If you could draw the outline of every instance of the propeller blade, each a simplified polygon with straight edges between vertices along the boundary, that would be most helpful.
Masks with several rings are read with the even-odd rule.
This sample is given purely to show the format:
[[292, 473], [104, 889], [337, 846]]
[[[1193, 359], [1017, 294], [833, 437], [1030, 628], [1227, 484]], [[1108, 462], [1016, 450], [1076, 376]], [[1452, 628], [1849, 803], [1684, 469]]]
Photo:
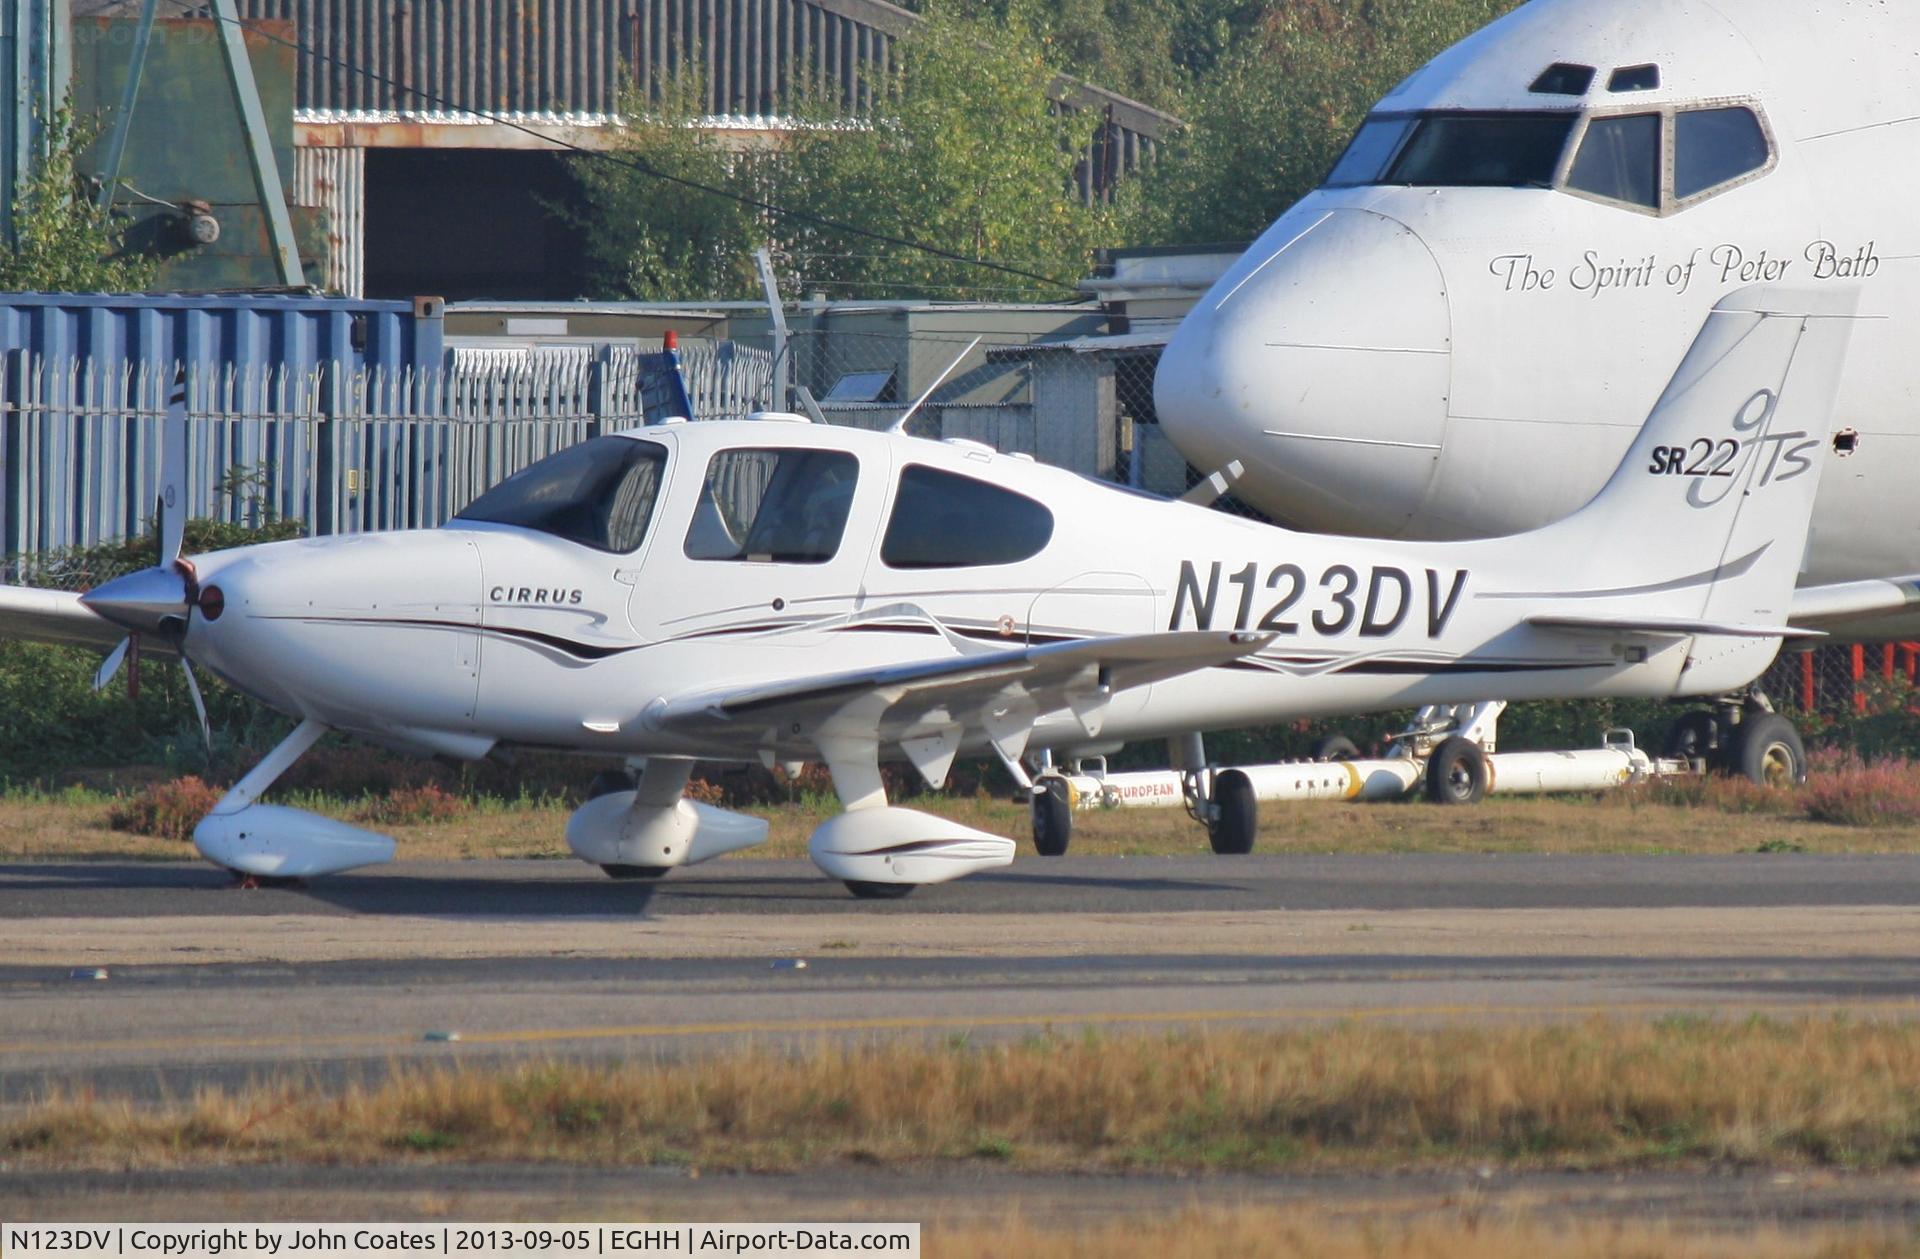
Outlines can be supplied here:
[[92, 689], [97, 692], [105, 688], [117, 673], [128, 655], [132, 640], [131, 636], [122, 639], [105, 659], [96, 674], [92, 684]]
[[186, 475], [189, 459], [186, 408], [187, 386], [184, 365], [176, 375], [162, 427], [162, 454], [158, 508], [158, 554], [156, 566], [166, 567], [181, 554], [187, 510]]
[[210, 727], [207, 709], [190, 662], [183, 655], [181, 662], [187, 685], [188, 692], [197, 716], [203, 739], [203, 743], [210, 759], [212, 755]]

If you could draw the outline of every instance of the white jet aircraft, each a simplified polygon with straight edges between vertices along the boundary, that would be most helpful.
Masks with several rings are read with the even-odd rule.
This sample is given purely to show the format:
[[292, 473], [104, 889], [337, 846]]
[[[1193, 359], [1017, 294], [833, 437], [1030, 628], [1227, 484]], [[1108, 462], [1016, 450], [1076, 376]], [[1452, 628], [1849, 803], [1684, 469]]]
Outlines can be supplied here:
[[[1286, 211], [1193, 309], [1167, 346], [1156, 378], [1156, 410], [1168, 436], [1203, 471], [1244, 464], [1236, 495], [1296, 528], [1393, 538], [1458, 540], [1539, 527], [1588, 500], [1624, 453], [1702, 316], [1730, 291], [1755, 283], [1858, 288], [1862, 320], [1825, 439], [1840, 459], [1824, 478], [1793, 622], [1851, 640], [1920, 637], [1920, 499], [1909, 482], [1920, 438], [1920, 73], [1920, 4], [1896, 0], [1534, 0], [1438, 56], [1378, 102], [1320, 188]], [[1717, 468], [1716, 447], [1703, 438], [1670, 453], [1679, 476]], [[1650, 547], [1686, 539], [1649, 533]]]
[[[825, 762], [846, 810], [811, 836], [812, 859], [859, 895], [886, 896], [1011, 861], [1013, 842], [886, 802], [879, 763], [904, 758], [937, 787], [957, 754], [994, 751], [1016, 770], [1022, 752], [1469, 698], [1496, 686], [1519, 697], [1661, 696], [1724, 692], [1758, 675], [1778, 650], [1821, 468], [1830, 403], [1853, 323], [1843, 294], [1752, 290], [1726, 299], [1707, 321], [1626, 459], [1587, 507], [1536, 532], [1487, 542], [1405, 543], [1306, 535], [1116, 488], [978, 445], [785, 421], [670, 423], [587, 441], [507, 478], [440, 529], [271, 543], [177, 560], [178, 527], [163, 521], [167, 562], [76, 596], [0, 587], [0, 632], [106, 645], [124, 631], [165, 647], [301, 723], [198, 824], [194, 842], [214, 864], [257, 877], [305, 877], [391, 859], [392, 839], [257, 797], [328, 729], [462, 759], [517, 745], [645, 759], [637, 786], [586, 802], [566, 827], [573, 852], [617, 875], [651, 875], [761, 841], [766, 823], [682, 799], [694, 759]], [[1248, 851], [1255, 832], [1251, 789], [1230, 771], [1213, 780], [1194, 762], [1217, 851]], [[1703, 442], [1711, 453], [1696, 465], [1673, 456]]]

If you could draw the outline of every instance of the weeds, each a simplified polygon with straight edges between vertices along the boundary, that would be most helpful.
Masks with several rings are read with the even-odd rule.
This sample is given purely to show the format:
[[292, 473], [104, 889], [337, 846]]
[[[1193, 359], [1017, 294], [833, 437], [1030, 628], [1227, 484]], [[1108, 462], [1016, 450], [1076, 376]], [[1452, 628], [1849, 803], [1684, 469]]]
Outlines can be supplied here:
[[187, 776], [149, 786], [113, 807], [108, 814], [109, 825], [115, 829], [181, 842], [191, 839], [194, 828], [217, 804], [223, 793], [196, 776]]
[[762, 1048], [606, 1067], [559, 1062], [494, 1069], [403, 1069], [381, 1083], [343, 1089], [279, 1085], [254, 1093], [206, 1089], [190, 1101], [146, 1107], [88, 1095], [16, 1107], [0, 1120], [0, 1148], [34, 1164], [71, 1165], [222, 1159], [367, 1160], [456, 1150], [462, 1158], [646, 1163], [672, 1157], [715, 1167], [784, 1169], [822, 1160], [985, 1160], [1037, 1167], [1257, 1170], [1491, 1163], [1509, 1167], [1629, 1168], [1674, 1165], [1886, 1167], [1920, 1164], [1920, 1026], [1853, 1019], [1719, 1020], [1701, 1018], [1531, 1027], [1413, 1029], [1360, 1023], [1292, 1032], [1216, 1031], [1134, 1036], [1039, 1036], [985, 1045], [960, 1041], [825, 1045], [799, 1053]]
[[1830, 758], [1810, 779], [1804, 793], [1806, 814], [1815, 820], [1856, 827], [1883, 827], [1920, 824], [1920, 764], [1905, 758], [1887, 758], [1869, 764], [1852, 755]]

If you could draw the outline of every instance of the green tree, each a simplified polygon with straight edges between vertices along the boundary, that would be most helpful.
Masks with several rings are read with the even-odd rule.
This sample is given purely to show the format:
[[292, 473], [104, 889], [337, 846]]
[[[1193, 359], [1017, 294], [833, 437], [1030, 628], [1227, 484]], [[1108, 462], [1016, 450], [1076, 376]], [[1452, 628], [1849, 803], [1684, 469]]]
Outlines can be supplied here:
[[[781, 198], [808, 212], [1070, 283], [1088, 272], [1093, 248], [1118, 241], [1119, 221], [1107, 207], [1084, 205], [1073, 188], [1074, 165], [1090, 143], [1098, 118], [1059, 109], [1047, 98], [1054, 76], [1039, 29], [1020, 7], [992, 24], [936, 8], [903, 44], [896, 71], [877, 93], [883, 104], [862, 128], [815, 127], [796, 134], [780, 167]], [[991, 271], [904, 246], [809, 229], [794, 246], [802, 282], [826, 285], [836, 296], [882, 290], [948, 296], [1059, 296], [1059, 284]]]
[[[1116, 240], [1119, 219], [1108, 207], [1083, 205], [1073, 190], [1073, 170], [1099, 119], [1056, 110], [1046, 93], [1054, 78], [1038, 28], [1017, 10], [1004, 21], [973, 20], [939, 9], [901, 43], [889, 77], [869, 85], [876, 104], [866, 117], [848, 118], [817, 99], [778, 150], [737, 148], [697, 128], [697, 84], [683, 83], [652, 104], [633, 103], [614, 150], [641, 170], [585, 159], [578, 164], [584, 207], [574, 218], [587, 233], [607, 292], [636, 297], [698, 299], [752, 294], [751, 248], [769, 236], [779, 242], [784, 265], [795, 283], [845, 295], [1053, 296], [1088, 271], [1093, 248]], [[796, 210], [803, 217], [769, 214], [659, 179], [656, 170]], [[915, 248], [916, 244], [1006, 264], [1030, 275], [998, 272]], [[848, 223], [874, 236], [836, 230], [825, 223]]]
[[595, 295], [650, 300], [743, 298], [758, 292], [750, 251], [766, 235], [760, 212], [746, 203], [688, 188], [674, 179], [750, 195], [766, 155], [731, 150], [722, 135], [698, 126], [705, 86], [692, 75], [668, 85], [662, 99], [644, 102], [631, 90], [624, 96], [612, 150], [630, 166], [590, 157], [575, 159], [571, 167], [580, 186], [579, 205], [562, 211], [585, 234], [588, 258], [599, 278]]
[[1260, 28], [1229, 47], [1186, 100], [1186, 128], [1139, 187], [1136, 234], [1158, 244], [1249, 240], [1318, 183], [1340, 153], [1369, 107], [1402, 79], [1452, 43], [1515, 7], [1519, 0], [1308, 0], [1269, 9]]
[[0, 245], [0, 291], [139, 291], [153, 284], [159, 266], [155, 259], [126, 251], [124, 239], [125, 225], [109, 211], [98, 207], [80, 170], [79, 157], [99, 135], [96, 123], [76, 116], [69, 104], [63, 104], [44, 120], [47, 150], [16, 197], [11, 209], [15, 239], [11, 249]]

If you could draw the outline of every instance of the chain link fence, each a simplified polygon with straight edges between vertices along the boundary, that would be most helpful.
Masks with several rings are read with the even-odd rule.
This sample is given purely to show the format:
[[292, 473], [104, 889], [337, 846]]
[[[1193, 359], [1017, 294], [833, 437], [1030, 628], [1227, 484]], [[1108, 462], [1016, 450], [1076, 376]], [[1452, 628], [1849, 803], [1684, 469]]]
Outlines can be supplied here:
[[1862, 715], [1891, 704], [1910, 709], [1920, 698], [1920, 641], [1826, 646], [1804, 651], [1783, 652], [1761, 683], [1774, 704], [1796, 713], [1832, 716]]

